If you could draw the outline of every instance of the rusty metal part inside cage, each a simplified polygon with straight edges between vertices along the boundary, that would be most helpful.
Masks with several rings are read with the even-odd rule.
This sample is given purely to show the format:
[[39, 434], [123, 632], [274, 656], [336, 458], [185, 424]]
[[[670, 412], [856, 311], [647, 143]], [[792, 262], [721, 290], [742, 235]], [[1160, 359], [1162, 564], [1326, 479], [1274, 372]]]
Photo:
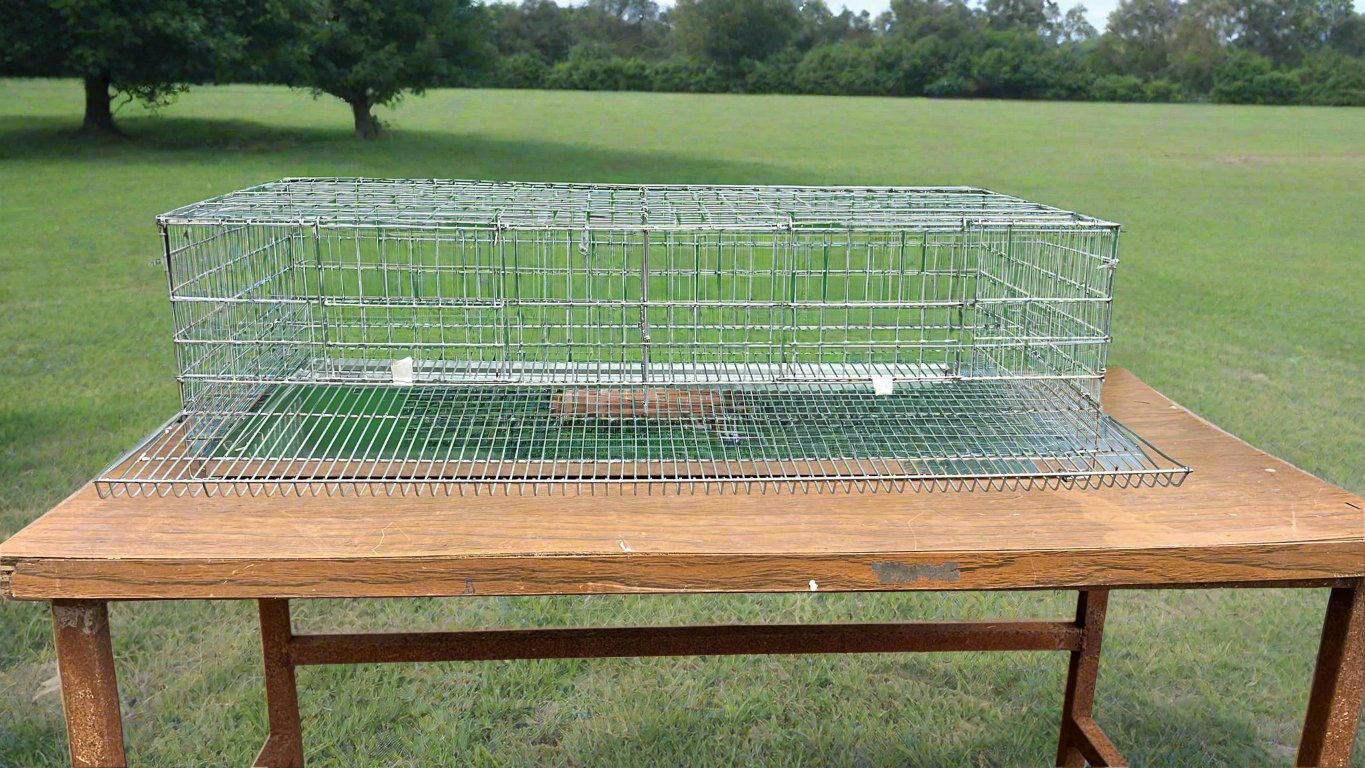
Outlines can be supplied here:
[[803, 492], [1174, 484], [1190, 471], [1103, 414], [1100, 405], [1117, 251], [1118, 225], [976, 188], [640, 186], [347, 179], [287, 179], [190, 205], [160, 216], [183, 410], [96, 479], [101, 493]]

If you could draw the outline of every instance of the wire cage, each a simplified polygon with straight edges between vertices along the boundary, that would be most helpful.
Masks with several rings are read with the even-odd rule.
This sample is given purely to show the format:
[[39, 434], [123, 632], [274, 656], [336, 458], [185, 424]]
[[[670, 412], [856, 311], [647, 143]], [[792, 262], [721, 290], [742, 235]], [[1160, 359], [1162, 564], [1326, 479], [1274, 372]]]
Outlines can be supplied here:
[[350, 179], [285, 179], [190, 205], [160, 216], [183, 410], [95, 480], [102, 494], [858, 491], [1178, 484], [1190, 472], [1102, 412], [1099, 402], [1108, 344], [1118, 225], [975, 188], [643, 186]]

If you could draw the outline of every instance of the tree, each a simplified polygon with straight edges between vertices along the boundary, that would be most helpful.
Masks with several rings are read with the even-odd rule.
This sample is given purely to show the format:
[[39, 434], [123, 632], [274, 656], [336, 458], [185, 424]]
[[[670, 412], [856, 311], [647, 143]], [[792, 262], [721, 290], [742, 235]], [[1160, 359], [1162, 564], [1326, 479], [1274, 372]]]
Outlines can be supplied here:
[[1350, 0], [1228, 0], [1235, 23], [1234, 33], [1237, 46], [1268, 58], [1272, 63], [1282, 65], [1295, 65], [1308, 53], [1320, 49], [1331, 36], [1334, 26], [1353, 15]]
[[356, 137], [369, 139], [377, 136], [381, 127], [372, 110], [377, 105], [395, 105], [406, 92], [418, 94], [453, 77], [461, 67], [478, 62], [483, 51], [479, 42], [482, 23], [478, 7], [472, 6], [469, 0], [323, 0], [299, 83], [313, 90], [314, 95], [330, 94], [346, 102], [352, 109]]
[[792, 0], [679, 0], [670, 15], [678, 46], [684, 54], [712, 61], [721, 67], [735, 71], [744, 60], [761, 61], [786, 48], [799, 31], [801, 22], [797, 7]]
[[264, 77], [277, 76], [292, 52], [293, 25], [303, 17], [302, 0], [287, 0], [205, 3], [192, 0], [8, 0], [0, 33], [0, 72], [33, 76], [76, 76], [84, 82], [85, 102], [82, 130], [89, 133], [122, 134], [114, 122], [112, 102], [115, 98], [136, 99], [150, 105], [163, 105], [191, 84], [221, 79], [232, 73], [251, 72]]
[[1084, 43], [1096, 37], [1098, 33], [1094, 26], [1088, 20], [1086, 7], [1082, 5], [1077, 5], [1070, 8], [1056, 25], [1055, 35], [1058, 42], [1076, 44]]
[[984, 9], [991, 27], [1002, 30], [1020, 28], [1030, 31], [1039, 32], [1046, 31], [1059, 16], [1059, 11], [1055, 0], [985, 0]]
[[568, 16], [572, 9], [562, 7], [552, 0], [525, 0], [519, 5], [495, 3], [488, 6], [489, 24], [497, 50], [500, 54], [533, 53], [546, 62], [555, 62], [565, 57], [573, 46], [574, 42]]
[[1234, 21], [1230, 4], [1225, 0], [1188, 0], [1181, 8], [1180, 16], [1168, 41], [1168, 62], [1170, 73], [1185, 87], [1193, 92], [1207, 93], [1213, 85], [1213, 75], [1227, 55], [1227, 46], [1234, 33]]
[[569, 9], [574, 23], [574, 37], [581, 42], [600, 42], [609, 45], [615, 54], [622, 56], [632, 56], [658, 49], [663, 39], [665, 31], [661, 22], [658, 6], [653, 0], [589, 0], [581, 6]]
[[1118, 7], [1110, 14], [1106, 31], [1099, 43], [1098, 55], [1111, 71], [1146, 78], [1161, 77], [1169, 68], [1169, 46], [1172, 33], [1179, 17], [1180, 7], [1176, 0], [1120, 0]]

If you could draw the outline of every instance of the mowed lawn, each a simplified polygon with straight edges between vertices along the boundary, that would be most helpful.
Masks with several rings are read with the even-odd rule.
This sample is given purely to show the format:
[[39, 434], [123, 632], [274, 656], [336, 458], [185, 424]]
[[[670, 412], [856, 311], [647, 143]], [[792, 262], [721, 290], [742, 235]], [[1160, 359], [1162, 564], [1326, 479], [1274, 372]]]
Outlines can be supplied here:
[[[198, 88], [156, 116], [128, 106], [117, 114], [130, 141], [93, 142], [72, 136], [82, 98], [76, 83], [0, 81], [0, 537], [8, 536], [67, 494], [177, 408], [169, 320], [154, 214], [185, 203], [284, 175], [341, 175], [640, 182], [978, 185], [1123, 222], [1111, 359], [1232, 432], [1356, 492], [1365, 484], [1365, 110], [439, 90], [386, 114], [392, 129], [377, 143], [352, 140], [345, 106], [278, 87]], [[1043, 765], [1053, 755], [1064, 655], [962, 654], [958, 655], [579, 661], [306, 668], [299, 674], [310, 765]], [[1325, 592], [1123, 592], [1112, 599], [1097, 707], [1101, 722], [1136, 766], [1289, 765], [1301, 722]], [[111, 608], [129, 748], [134, 764], [154, 766], [246, 765], [265, 735], [254, 604], [148, 603]], [[835, 621], [1068, 615], [1071, 595], [836, 595], [443, 600], [298, 603], [300, 624], [314, 630], [753, 621]], [[0, 604], [0, 766], [59, 766], [66, 752], [47, 613], [40, 604]]]

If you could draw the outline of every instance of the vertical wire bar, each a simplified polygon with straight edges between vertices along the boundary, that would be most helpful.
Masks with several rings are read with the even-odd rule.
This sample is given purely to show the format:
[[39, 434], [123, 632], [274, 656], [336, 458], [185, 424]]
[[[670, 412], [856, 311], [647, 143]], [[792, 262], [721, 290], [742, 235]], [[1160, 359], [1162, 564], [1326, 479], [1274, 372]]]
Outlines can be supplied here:
[[640, 292], [639, 310], [640, 351], [641, 355], [640, 368], [640, 382], [647, 384], [650, 380], [650, 326], [648, 317], [649, 303], [649, 274], [650, 234], [648, 228], [642, 228], [640, 231], [641, 243]]

